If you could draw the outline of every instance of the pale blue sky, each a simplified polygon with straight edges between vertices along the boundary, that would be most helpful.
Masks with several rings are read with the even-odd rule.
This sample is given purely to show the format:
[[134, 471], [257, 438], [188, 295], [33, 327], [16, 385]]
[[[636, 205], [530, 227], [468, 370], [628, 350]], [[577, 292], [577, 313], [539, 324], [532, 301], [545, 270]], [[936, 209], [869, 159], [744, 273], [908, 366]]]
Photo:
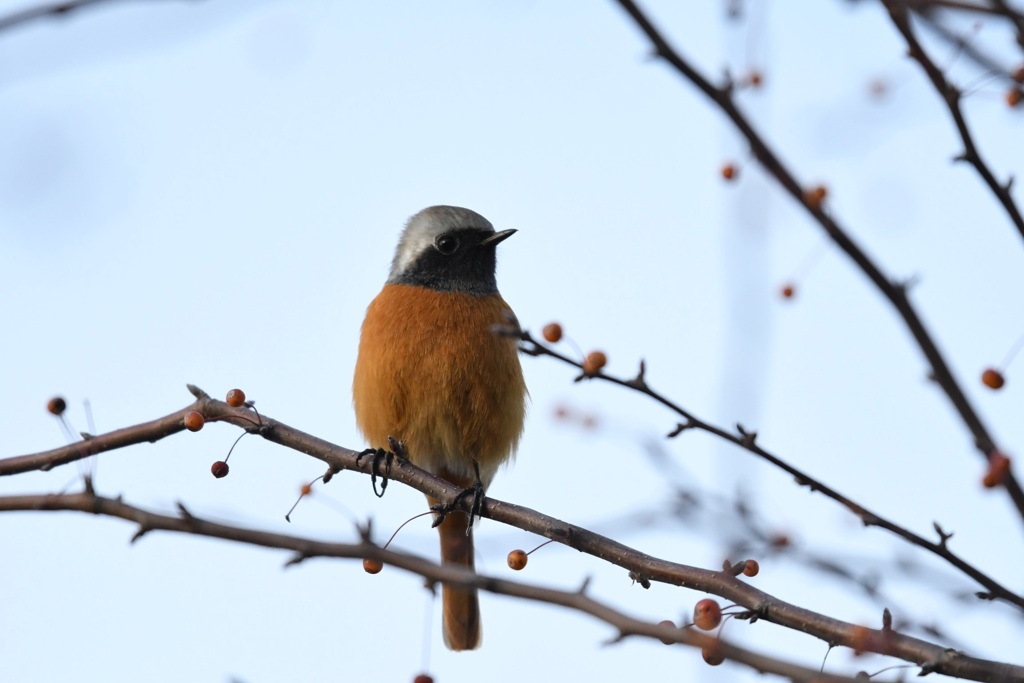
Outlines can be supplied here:
[[[363, 311], [384, 281], [405, 218], [431, 203], [462, 204], [519, 233], [499, 249], [499, 287], [527, 328], [559, 320], [580, 347], [606, 350], [611, 373], [631, 374], [645, 357], [649, 382], [701, 416], [758, 430], [763, 445], [856, 499], [926, 535], [934, 519], [956, 532], [956, 549], [1019, 590], [1022, 531], [1002, 494], [981, 492], [982, 464], [946, 399], [925, 379], [925, 363], [894, 313], [841, 254], [829, 248], [787, 304], [776, 288], [821, 240], [820, 231], [756, 169], [741, 142], [695, 90], [649, 56], [649, 46], [613, 2], [344, 3], [212, 0], [205, 2], [117, 3], [0, 35], [0, 313], [5, 324], [0, 370], [0, 457], [42, 450], [64, 442], [44, 405], [54, 393], [67, 397], [74, 426], [86, 429], [81, 401], [90, 400], [99, 432], [153, 418], [187, 405], [186, 381], [217, 395], [241, 386], [266, 414], [345, 446], [360, 447], [350, 404], [350, 381]], [[755, 680], [739, 667], [706, 668], [693, 651], [640, 641], [603, 647], [612, 630], [582, 615], [484, 595], [484, 649], [459, 656], [445, 651], [421, 581], [391, 569], [371, 578], [354, 562], [315, 561], [284, 571], [285, 554], [159, 533], [128, 547], [134, 529], [126, 523], [67, 513], [0, 515], [0, 679], [15, 681], [409, 681], [421, 670], [425, 622], [434, 625], [430, 670], [438, 682], [556, 680], [564, 670], [588, 682], [647, 679]], [[760, 6], [754, 27], [727, 23], [723, 3], [651, 2], [646, 6], [679, 48], [710, 75], [762, 68], [767, 87], [739, 98], [802, 182], [828, 184], [835, 215], [894, 278], [921, 277], [912, 297], [971, 397], [1011, 454], [1024, 442], [1020, 359], [1001, 394], [984, 391], [976, 377], [1021, 335], [1022, 240], [970, 169], [947, 162], [959, 149], [951, 123], [878, 4], [777, 2]], [[523, 358], [533, 404], [518, 460], [498, 477], [490, 493], [584, 526], [606, 528], [627, 544], [684, 563], [717, 567], [730, 530], [708, 514], [690, 524], [623, 530], [612, 522], [636, 509], [664, 509], [670, 489], [640, 443], [670, 431], [676, 419], [647, 399], [596, 383], [573, 384], [570, 369], [545, 359]], [[299, 485], [323, 472], [318, 462], [251, 437], [242, 440], [222, 481], [208, 473], [237, 435], [232, 427], [213, 425], [201, 432], [103, 455], [95, 467], [98, 490], [162, 512], [181, 499], [196, 515], [323, 538], [355, 539], [349, 516], [371, 517], [382, 537], [425, 506], [420, 495], [396, 485], [378, 502], [364, 477], [343, 474], [284, 522]], [[790, 531], [803, 548], [867, 568], [906, 553], [960, 589], [976, 587], [792, 483], [788, 477], [704, 435], [690, 433], [663, 445], [695, 485], [730, 495], [742, 485], [767, 527]], [[480, 571], [572, 589], [589, 575], [594, 595], [653, 621], [684, 616], [702, 595], [665, 586], [632, 587], [623, 569], [550, 545], [519, 575], [505, 568], [505, 553], [540, 541], [487, 521], [478, 530]], [[949, 604], [918, 580], [897, 577], [885, 587], [910, 618], [940, 622], [976, 655], [1019, 661], [1020, 623], [1006, 608]], [[875, 624], [882, 608], [785, 558], [764, 558], [757, 584], [782, 598], [845, 620]], [[983, 151], [1000, 177], [1021, 172], [1021, 116], [1002, 105], [1001, 85], [986, 83], [964, 103]], [[816, 667], [825, 644], [762, 623], [729, 625], [726, 635]], [[55, 491], [78, 485], [76, 467], [0, 480], [0, 494]], [[397, 546], [434, 557], [437, 539], [425, 518], [403, 529]], [[556, 405], [598, 414], [600, 429], [587, 433], [551, 419]], [[977, 39], [1012, 63], [1012, 34], [986, 28]], [[717, 173], [725, 159], [743, 164], [739, 183], [725, 184]], [[869, 83], [880, 78], [892, 87], [880, 102], [868, 97]], [[867, 664], [835, 651], [829, 661], [851, 671]], [[953, 77], [972, 83], [976, 73], [961, 58]], [[932, 44], [942, 65], [953, 62], [949, 49]]]

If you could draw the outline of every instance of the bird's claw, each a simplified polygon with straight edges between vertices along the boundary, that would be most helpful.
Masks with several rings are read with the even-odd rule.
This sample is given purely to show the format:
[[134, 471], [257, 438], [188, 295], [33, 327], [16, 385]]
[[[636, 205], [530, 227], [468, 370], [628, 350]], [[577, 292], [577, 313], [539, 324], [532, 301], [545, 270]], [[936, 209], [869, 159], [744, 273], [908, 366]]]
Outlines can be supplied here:
[[[379, 448], [369, 448], [356, 455], [356, 465], [359, 465], [363, 457], [371, 456], [371, 481], [375, 495], [379, 498], [383, 496], [386, 490], [393, 463], [397, 455], [394, 452]], [[378, 474], [381, 476], [382, 480], [379, 493], [377, 487], [377, 478]], [[382, 461], [384, 465], [382, 474], [380, 468]]]
[[473, 497], [469, 507], [469, 521], [466, 531], [467, 536], [471, 533], [475, 519], [480, 516], [485, 496], [485, 491], [482, 482], [478, 479], [475, 483], [459, 492], [450, 503], [439, 503], [429, 508], [437, 514], [431, 528], [438, 526], [444, 522], [448, 514], [457, 510], [465, 498]]

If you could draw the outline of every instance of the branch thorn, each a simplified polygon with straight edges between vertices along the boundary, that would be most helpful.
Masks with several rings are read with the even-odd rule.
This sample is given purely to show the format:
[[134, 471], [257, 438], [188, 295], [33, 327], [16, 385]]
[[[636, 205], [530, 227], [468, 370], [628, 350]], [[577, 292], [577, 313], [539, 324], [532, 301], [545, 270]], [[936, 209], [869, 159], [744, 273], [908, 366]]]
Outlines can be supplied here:
[[208, 394], [200, 388], [195, 385], [191, 384], [187, 384], [186, 386], [188, 390], [196, 399], [201, 400], [205, 400], [210, 398]]
[[757, 431], [752, 431], [748, 432], [739, 422], [736, 426], [737, 431], [742, 438], [742, 446], [749, 448], [754, 447], [757, 436]]
[[947, 543], [948, 539], [952, 538], [954, 534], [952, 532], [948, 533], [943, 530], [941, 526], [937, 522], [933, 522], [933, 527], [936, 532], [940, 537], [940, 541], [939, 545], [943, 548], [946, 548]]
[[152, 529], [144, 525], [140, 525], [137, 531], [132, 537], [129, 542], [130, 544], [134, 544]]
[[194, 517], [184, 505], [181, 501], [176, 502], [176, 506], [182, 519], [187, 522], [192, 522], [196, 519]]

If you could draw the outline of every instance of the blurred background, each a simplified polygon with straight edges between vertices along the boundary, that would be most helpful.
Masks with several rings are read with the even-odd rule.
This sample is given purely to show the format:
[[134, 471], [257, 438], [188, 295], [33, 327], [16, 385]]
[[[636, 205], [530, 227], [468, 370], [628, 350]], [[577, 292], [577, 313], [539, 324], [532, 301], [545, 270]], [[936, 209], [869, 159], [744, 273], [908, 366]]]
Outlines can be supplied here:
[[[761, 445], [867, 506], [930, 538], [933, 520], [954, 533], [953, 548], [1014, 590], [1022, 590], [1022, 524], [1003, 493], [981, 488], [984, 464], [899, 318], [864, 277], [756, 164], [730, 126], [696, 90], [651, 56], [650, 45], [615, 3], [466, 1], [359, 3], [215, 0], [107, 3], [0, 31], [0, 458], [61, 446], [66, 439], [45, 404], [61, 394], [75, 429], [102, 432], [155, 418], [189, 405], [188, 381], [218, 397], [239, 386], [264, 414], [347, 447], [360, 448], [349, 391], [363, 312], [384, 282], [398, 233], [409, 216], [430, 204], [462, 204], [519, 233], [499, 249], [499, 286], [527, 329], [562, 322], [571, 355], [601, 348], [614, 375], [632, 376], [645, 358], [649, 384], [706, 420], [758, 431]], [[566, 610], [483, 594], [484, 649], [452, 655], [441, 644], [438, 608], [418, 578], [391, 568], [371, 577], [354, 561], [313, 560], [285, 570], [286, 553], [154, 532], [131, 547], [132, 524], [75, 513], [0, 514], [0, 679], [7, 681], [407, 681], [426, 670], [439, 682], [634, 679], [761, 680], [737, 664], [708, 668], [695, 650], [634, 639], [609, 646], [610, 627]], [[916, 279], [911, 296], [955, 373], [1008, 454], [1021, 451], [1024, 359], [1006, 368], [1007, 386], [993, 393], [977, 380], [983, 368], [1000, 364], [1023, 331], [1021, 237], [971, 168], [950, 161], [962, 149], [947, 112], [878, 2], [643, 3], [676, 46], [712, 79], [729, 72], [742, 84], [737, 100], [804, 185], [826, 185], [828, 208], [893, 279]], [[1020, 663], [1021, 613], [968, 597], [979, 588], [939, 561], [873, 528], [739, 449], [692, 430], [667, 441], [677, 418], [644, 396], [597, 382], [573, 383], [574, 371], [548, 358], [522, 358], [533, 401], [518, 460], [497, 477], [490, 494], [586, 527], [661, 558], [716, 569], [725, 557], [759, 559], [755, 585], [788, 602], [876, 628], [886, 605], [911, 633], [982, 656]], [[196, 516], [340, 542], [357, 539], [353, 522], [372, 518], [379, 541], [426, 505], [421, 495], [396, 484], [378, 501], [364, 476], [341, 474], [283, 519], [303, 484], [324, 472], [320, 462], [250, 436], [237, 445], [225, 480], [209, 475], [239, 432], [213, 423], [202, 431], [104, 454], [89, 464], [0, 479], [0, 495], [76, 490], [87, 467], [100, 493], [165, 513], [181, 500]], [[486, 520], [476, 530], [480, 572], [571, 590], [589, 577], [592, 594], [639, 618], [687, 622], [701, 594], [658, 584], [644, 591], [621, 569], [555, 544], [536, 552], [521, 574], [506, 568], [506, 553], [544, 540]], [[1001, 180], [1021, 171], [1022, 113], [1006, 105], [1006, 83], [920, 26], [932, 56], [969, 93], [963, 104], [982, 153]], [[724, 637], [811, 667], [821, 666], [827, 644], [762, 622], [728, 622]], [[1024, 61], [1009, 26], [968, 15], [946, 23], [1009, 69]], [[437, 534], [424, 517], [402, 529], [395, 547], [435, 558]], [[893, 662], [835, 650], [829, 669], [873, 672]], [[3, 16], [37, 3], [5, 2]]]

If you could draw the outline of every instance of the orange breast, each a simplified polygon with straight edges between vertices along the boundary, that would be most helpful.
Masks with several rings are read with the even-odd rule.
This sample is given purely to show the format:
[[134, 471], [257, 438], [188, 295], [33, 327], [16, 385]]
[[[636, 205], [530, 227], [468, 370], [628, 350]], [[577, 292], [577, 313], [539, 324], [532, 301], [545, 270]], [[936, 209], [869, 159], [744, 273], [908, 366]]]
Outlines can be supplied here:
[[481, 297], [404, 285], [387, 285], [369, 306], [363, 326], [353, 386], [353, 398], [358, 426], [371, 446], [386, 448], [388, 435], [405, 442], [410, 458], [420, 466], [463, 486], [474, 482], [473, 460], [479, 464], [482, 483], [489, 484], [499, 466], [513, 455], [522, 431], [527, 393], [514, 340], [491, 332], [492, 325], [507, 323], [508, 306], [499, 295]]

